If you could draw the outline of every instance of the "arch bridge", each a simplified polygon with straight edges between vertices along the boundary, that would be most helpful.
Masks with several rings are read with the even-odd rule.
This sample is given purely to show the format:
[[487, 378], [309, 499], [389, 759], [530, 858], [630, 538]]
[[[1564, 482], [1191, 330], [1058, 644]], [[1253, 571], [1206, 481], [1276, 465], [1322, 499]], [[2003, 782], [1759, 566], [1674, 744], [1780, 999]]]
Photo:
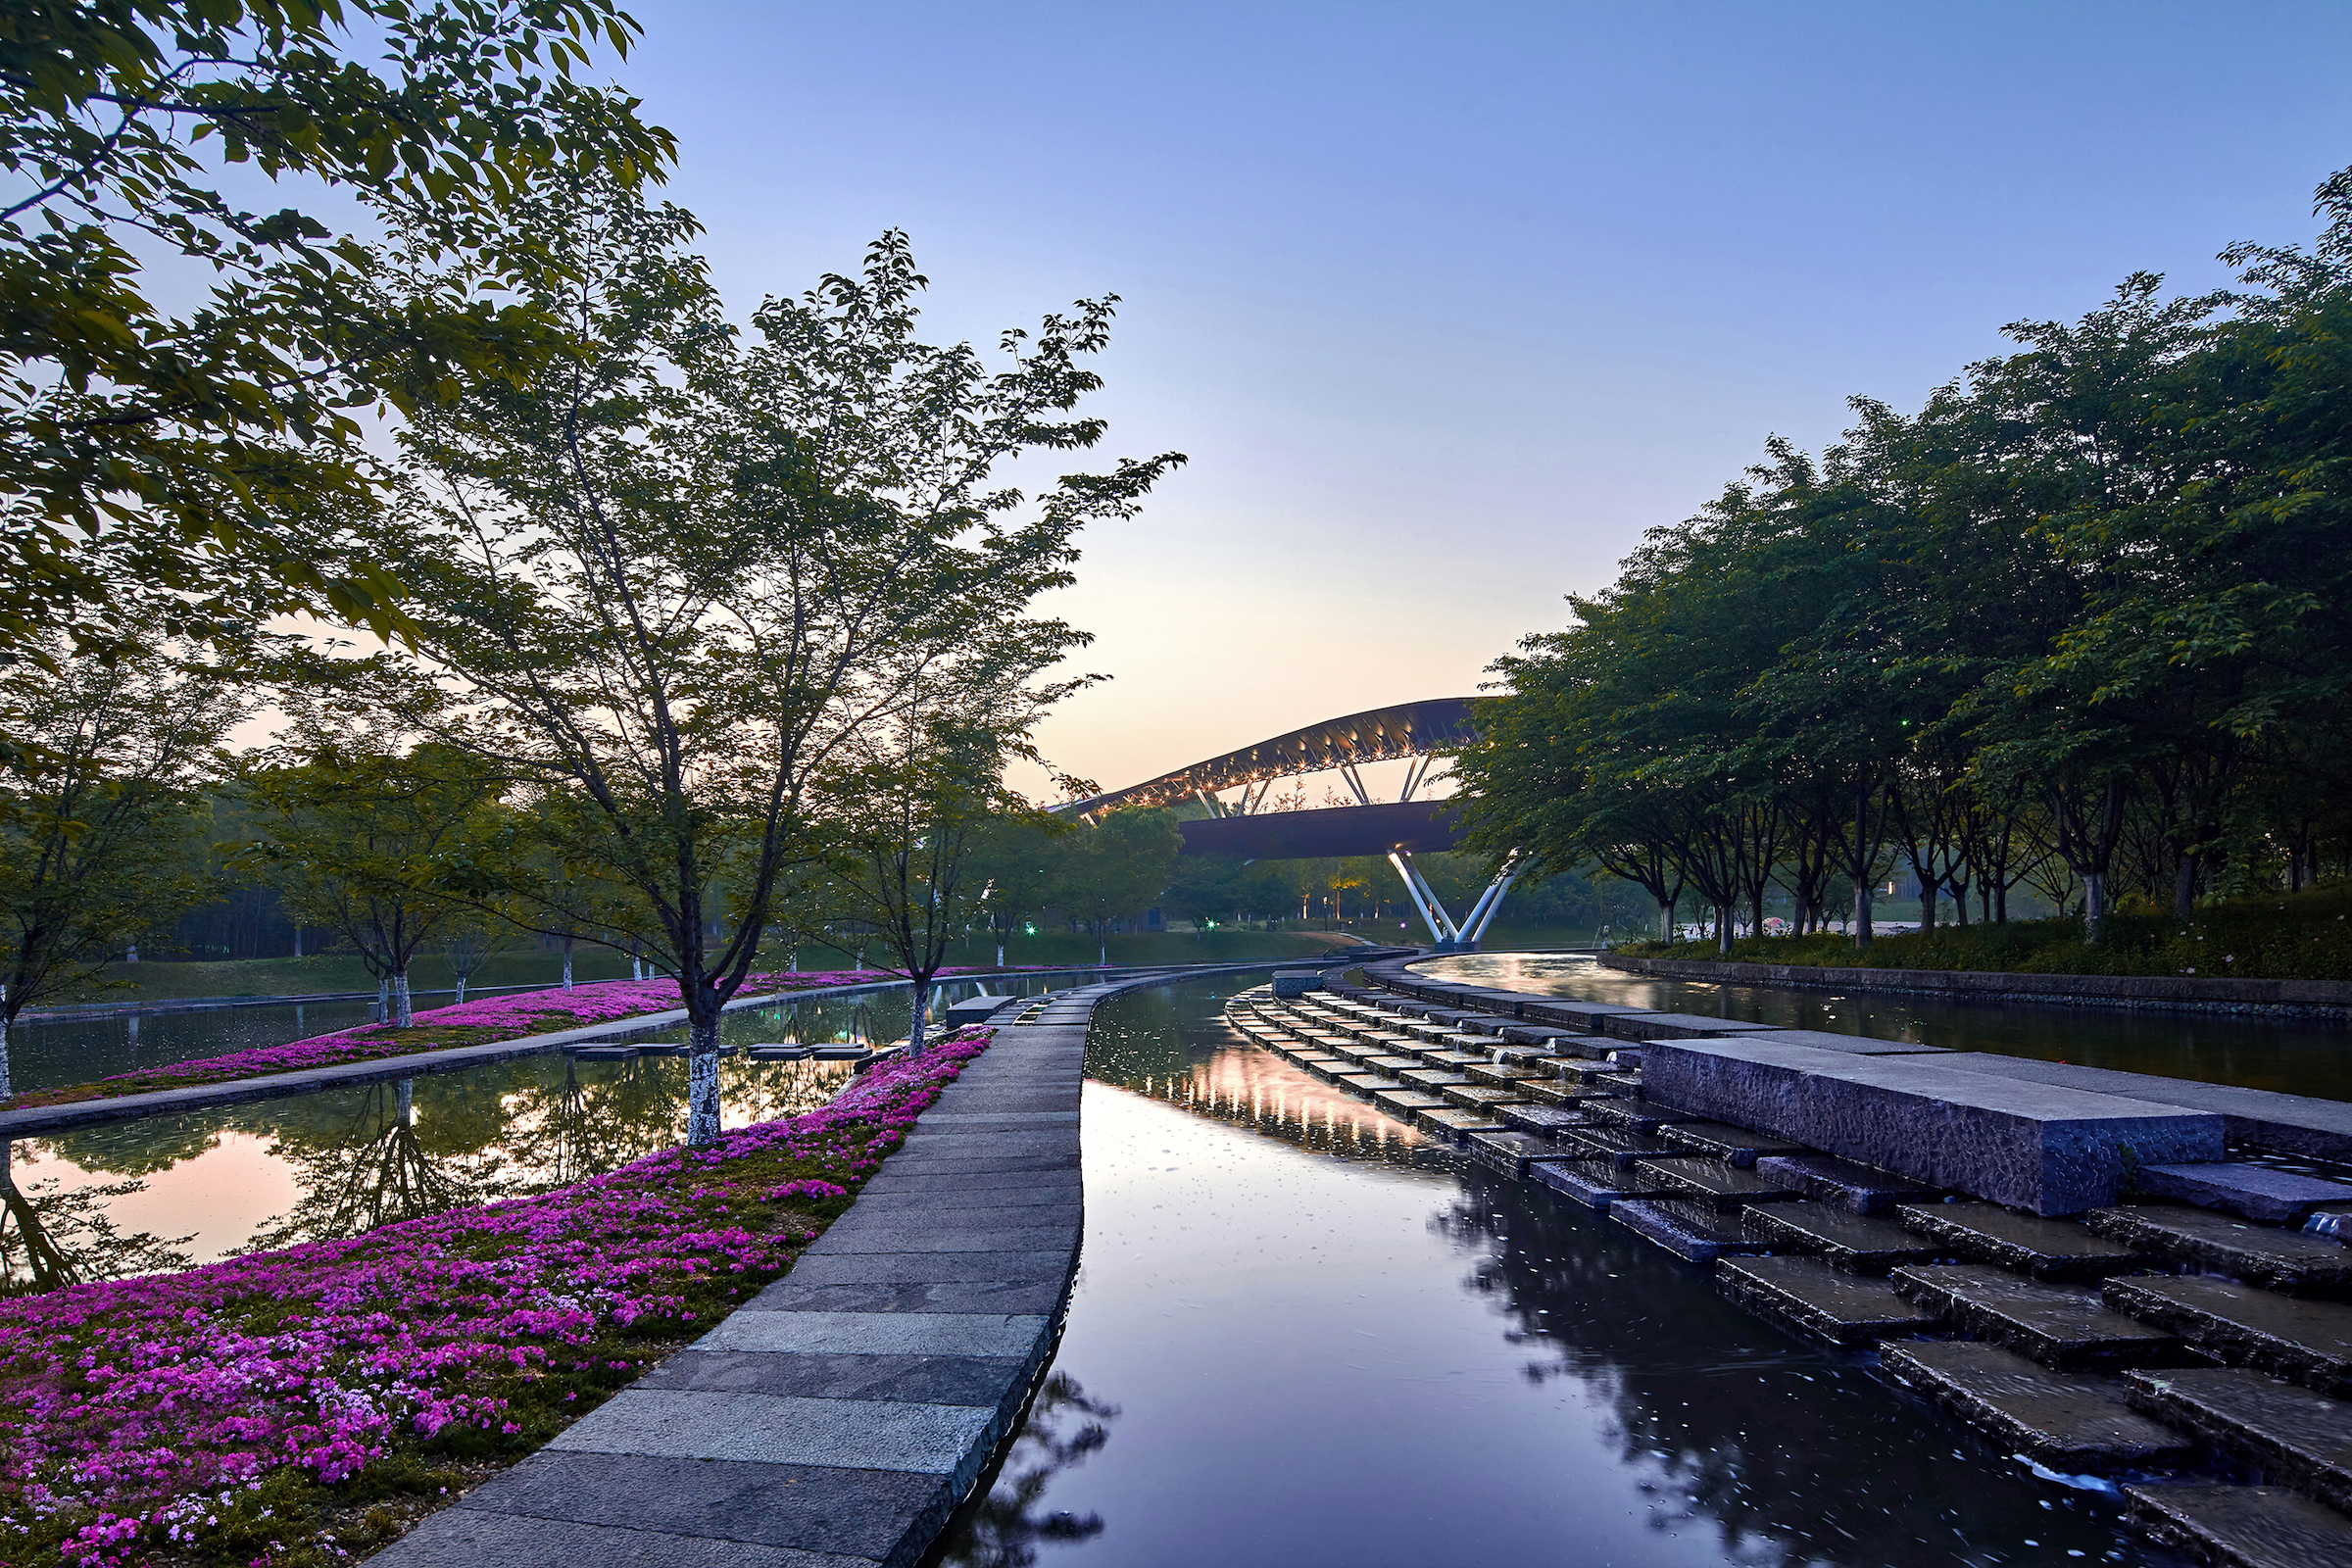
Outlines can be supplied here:
[[[1463, 919], [1454, 920], [1410, 858], [1459, 847], [1460, 828], [1447, 801], [1414, 797], [1431, 783], [1440, 760], [1470, 740], [1472, 698], [1440, 698], [1383, 708], [1323, 721], [1175, 770], [1134, 786], [1054, 807], [1091, 822], [1105, 812], [1125, 808], [1165, 806], [1189, 798], [1200, 801], [1209, 817], [1181, 823], [1185, 855], [1229, 855], [1246, 860], [1381, 856], [1391, 861], [1440, 952], [1475, 950], [1518, 872], [1508, 860]], [[1353, 806], [1268, 809], [1276, 783], [1327, 771], [1338, 771], [1357, 799]], [[1359, 770], [1368, 763], [1410, 760], [1396, 801], [1375, 801]]]

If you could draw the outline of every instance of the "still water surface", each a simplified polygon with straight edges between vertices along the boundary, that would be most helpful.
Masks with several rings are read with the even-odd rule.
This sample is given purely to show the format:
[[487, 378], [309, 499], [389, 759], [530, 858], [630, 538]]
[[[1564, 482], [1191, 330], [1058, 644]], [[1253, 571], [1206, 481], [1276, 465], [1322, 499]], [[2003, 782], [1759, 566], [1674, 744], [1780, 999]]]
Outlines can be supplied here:
[[2180, 1563], [2123, 1529], [2113, 1496], [2053, 1482], [1890, 1386], [1869, 1356], [1830, 1351], [1770, 1327], [1719, 1298], [1706, 1274], [1531, 1186], [1500, 1180], [1249, 1044], [1222, 1024], [1214, 981], [1120, 997], [1095, 1013], [1084, 1103], [1087, 1230], [1081, 1271], [1052, 1374], [990, 1494], [934, 1560], [966, 1568], [1140, 1568], [1507, 1563], [1677, 1568], [1681, 1565]]
[[1415, 966], [1430, 975], [1538, 994], [1933, 1045], [1962, 1051], [1986, 1052], [2352, 1101], [2352, 1028], [2317, 1020], [2026, 1004], [1970, 1004], [1929, 998], [1741, 986], [1642, 977], [1600, 966], [1588, 955], [1524, 953], [1457, 956]]

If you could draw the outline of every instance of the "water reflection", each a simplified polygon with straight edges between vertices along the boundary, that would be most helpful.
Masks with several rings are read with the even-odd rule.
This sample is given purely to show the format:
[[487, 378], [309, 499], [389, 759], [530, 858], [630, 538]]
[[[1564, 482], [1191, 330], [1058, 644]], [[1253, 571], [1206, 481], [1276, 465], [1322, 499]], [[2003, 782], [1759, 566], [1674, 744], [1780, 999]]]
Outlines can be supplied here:
[[1090, 1399], [1075, 1379], [1058, 1372], [1046, 1378], [991, 1486], [954, 1524], [929, 1561], [944, 1568], [1033, 1568], [1042, 1545], [1071, 1545], [1090, 1540], [1104, 1529], [1101, 1514], [1043, 1509], [1044, 1493], [1054, 1478], [1102, 1448], [1109, 1441], [1108, 1423], [1119, 1415], [1117, 1407]]
[[53, 1177], [20, 1189], [7, 1144], [0, 1143], [0, 1297], [36, 1293], [118, 1274], [170, 1270], [187, 1266], [186, 1236], [169, 1241], [145, 1232], [124, 1233], [106, 1210], [107, 1202], [140, 1190], [139, 1182], [129, 1181], [69, 1189]]
[[1087, 1232], [1080, 1278], [1054, 1369], [1121, 1407], [1115, 1436], [1025, 1499], [1009, 1463], [988, 1506], [1017, 1518], [1101, 1521], [1081, 1539], [1022, 1535], [1035, 1561], [1095, 1568], [1123, 1564], [1371, 1564], [1523, 1560], [1589, 1565], [2181, 1562], [2126, 1531], [2111, 1498], [2051, 1484], [1881, 1378], [1871, 1358], [1831, 1351], [1775, 1330], [1717, 1297], [1710, 1279], [1596, 1217], [1472, 1167], [1424, 1140], [1405, 1152], [1325, 1138], [1315, 1081], [1225, 1034], [1210, 987], [1197, 985], [1114, 1001], [1097, 1014], [1085, 1096]]
[[2352, 1029], [2322, 1020], [2023, 1004], [1965, 1003], [1886, 995], [1767, 988], [1647, 978], [1602, 967], [1586, 955], [1531, 954], [1461, 955], [1416, 966], [1430, 974], [1540, 994], [1935, 1045], [2352, 1101]]

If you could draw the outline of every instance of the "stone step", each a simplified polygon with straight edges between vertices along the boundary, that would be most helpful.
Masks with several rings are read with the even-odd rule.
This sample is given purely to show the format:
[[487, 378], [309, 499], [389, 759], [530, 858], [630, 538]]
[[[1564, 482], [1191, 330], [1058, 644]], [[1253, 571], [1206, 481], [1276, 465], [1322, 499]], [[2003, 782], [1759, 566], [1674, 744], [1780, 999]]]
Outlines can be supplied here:
[[1469, 1134], [1464, 1143], [1472, 1160], [1515, 1179], [1527, 1176], [1531, 1163], [1564, 1158], [1555, 1142], [1547, 1136], [1513, 1130], [1496, 1132], [1481, 1131]]
[[1736, 1210], [1748, 1204], [1785, 1202], [1799, 1200], [1802, 1194], [1746, 1170], [1698, 1154], [1663, 1159], [1644, 1159], [1636, 1169], [1681, 1199], [1723, 1212]]
[[2166, 1371], [2137, 1371], [2125, 1374], [2132, 1405], [2259, 1465], [2266, 1479], [2303, 1491], [2339, 1511], [2352, 1512], [2352, 1404], [2323, 1396], [2250, 1368], [2193, 1368]]
[[1375, 1092], [1372, 1097], [1373, 1103], [1383, 1111], [1410, 1124], [1419, 1111], [1425, 1109], [1446, 1108], [1442, 1097], [1417, 1089], [1408, 1087], [1396, 1090]]
[[1612, 1203], [1607, 1210], [1612, 1223], [1622, 1225], [1689, 1262], [1711, 1263], [1722, 1256], [1765, 1250], [1763, 1246], [1711, 1205], [1681, 1200], [1671, 1198], [1630, 1199]]
[[[1832, 1268], [1817, 1258], [1804, 1256], [1726, 1258], [1717, 1271], [1718, 1290], [1751, 1311], [1804, 1334], [1848, 1348], [1937, 1329], [1940, 1320], [1902, 1298], [1886, 1282]], [[1750, 1237], [1772, 1244], [1753, 1224], [1745, 1227]]]
[[1397, 1075], [1403, 1082], [1436, 1094], [1448, 1086], [1468, 1084], [1467, 1076], [1459, 1072], [1439, 1068], [1419, 1068], [1400, 1071]]
[[1398, 1081], [1384, 1074], [1371, 1073], [1336, 1074], [1331, 1081], [1346, 1092], [1357, 1098], [1369, 1100], [1384, 1092], [1395, 1092], [1403, 1088]]
[[1481, 1033], [1465, 1030], [1444, 1036], [1439, 1044], [1479, 1061], [1492, 1061], [1494, 1049], [1503, 1043], [1491, 1033]]
[[2253, 1366], [2333, 1396], [2352, 1396], [2352, 1305], [2286, 1298], [2239, 1282], [2194, 1276], [2142, 1276], [2109, 1280], [2101, 1292], [2107, 1305], [2169, 1331], [2201, 1351], [2233, 1366]]
[[1652, 1188], [1621, 1172], [1604, 1160], [1549, 1160], [1530, 1167], [1528, 1178], [1586, 1207], [1603, 1211], [1619, 1200], [1646, 1199], [1657, 1196]]
[[1719, 1121], [1693, 1120], [1660, 1128], [1660, 1134], [1672, 1145], [1719, 1158], [1739, 1167], [1752, 1167], [1761, 1156], [1808, 1153], [1806, 1147]]
[[1591, 1125], [1588, 1117], [1575, 1110], [1525, 1102], [1497, 1106], [1494, 1113], [1505, 1125], [1517, 1130], [1553, 1138], [1570, 1129]]
[[1526, 1082], [1540, 1080], [1549, 1076], [1520, 1066], [1490, 1063], [1465, 1067], [1465, 1073], [1473, 1083], [1498, 1087], [1512, 1087]]
[[1635, 1098], [1620, 1098], [1596, 1102], [1585, 1108], [1597, 1120], [1642, 1134], [1654, 1133], [1661, 1127], [1674, 1122], [1698, 1119], [1664, 1105]]
[[[1642, 1079], [1639, 1071], [1628, 1071], [1613, 1067], [1607, 1070], [1588, 1071], [1581, 1074], [1584, 1082], [1592, 1087], [1608, 1089], [1627, 1098], [1641, 1097]], [[1678, 1119], [1698, 1119], [1695, 1115], [1678, 1112]]]
[[1933, 1238], [1963, 1257], [1998, 1264], [2041, 1280], [2089, 1280], [2145, 1269], [2146, 1260], [2127, 1246], [2099, 1237], [2075, 1221], [2045, 1218], [1982, 1201], [1900, 1205], [1896, 1216], [1905, 1226]]
[[2161, 1543], [2180, 1548], [2203, 1562], [2229, 1568], [2318, 1568], [2322, 1565], [2352, 1564], [2352, 1519], [2285, 1490], [2266, 1487], [2217, 1485], [2174, 1486], [2132, 1485], [2123, 1489], [2131, 1521]]
[[1776, 1248], [1814, 1255], [1842, 1272], [1881, 1275], [1892, 1267], [1936, 1261], [1946, 1255], [1940, 1247], [1888, 1219], [1863, 1214], [1814, 1200], [1754, 1205], [1742, 1213], [1743, 1225]]
[[1581, 1087], [1581, 1080], [1576, 1076], [1581, 1064], [1573, 1057], [1554, 1055], [1530, 1055], [1517, 1058], [1522, 1067], [1535, 1073], [1539, 1079]]
[[1511, 1090], [1472, 1083], [1450, 1086], [1440, 1091], [1450, 1102], [1462, 1108], [1476, 1110], [1491, 1116], [1498, 1116], [1502, 1106], [1526, 1103], [1525, 1097]]
[[2188, 1463], [2198, 1455], [2196, 1440], [2132, 1407], [2125, 1389], [2111, 1378], [2078, 1373], [2055, 1372], [1995, 1346], [1967, 1340], [1898, 1345], [1886, 1349], [1881, 1365], [1897, 1381], [2049, 1468], [2075, 1474], [2106, 1474]]
[[1756, 1168], [1762, 1173], [1790, 1183], [1814, 1198], [1862, 1214], [1888, 1214], [1901, 1203], [1939, 1200], [1941, 1193], [1876, 1168], [1823, 1152], [1794, 1155], [1761, 1155]]
[[1523, 1020], [1503, 1026], [1499, 1033], [1501, 1039], [1513, 1045], [1538, 1047], [1548, 1051], [1557, 1048], [1573, 1051], [1579, 1042], [1588, 1042], [1596, 1038], [1553, 1025], [1530, 1023]]
[[1416, 1057], [1393, 1054], [1372, 1054], [1359, 1058], [1359, 1064], [1367, 1069], [1374, 1070], [1393, 1076], [1408, 1071], [1422, 1070]]
[[1582, 1108], [1592, 1101], [1615, 1098], [1607, 1092], [1567, 1084], [1547, 1084], [1531, 1082], [1524, 1087], [1524, 1093], [1532, 1100], [1565, 1108]]
[[2096, 1234], [2144, 1251], [2175, 1258], [2239, 1278], [2279, 1294], [2341, 1298], [2352, 1292], [2352, 1252], [2333, 1240], [2265, 1226], [2207, 1209], [2171, 1205], [2126, 1205], [2085, 1213], [2083, 1223]]
[[1677, 1155], [1657, 1138], [1603, 1125], [1574, 1130], [1563, 1136], [1563, 1145], [1584, 1152], [1592, 1157], [1605, 1159], [1619, 1169], [1627, 1169], [1641, 1160], [1662, 1157], [1693, 1158], [1698, 1156]]
[[1446, 1105], [1417, 1109], [1412, 1118], [1414, 1125], [1442, 1140], [1460, 1145], [1473, 1133], [1508, 1131], [1504, 1124], [1484, 1112]]
[[2137, 1176], [2142, 1193], [2228, 1211], [2265, 1223], [2293, 1224], [2323, 1205], [2352, 1203], [2352, 1186], [2246, 1162], [2221, 1161], [2196, 1164], [2142, 1166]]
[[1905, 1297], [1969, 1332], [2062, 1371], [2179, 1364], [2184, 1358], [2180, 1340], [2163, 1329], [2109, 1308], [2091, 1292], [2024, 1279], [1984, 1263], [1908, 1265], [1892, 1271], [1893, 1286]]
[[1491, 1059], [1487, 1055], [1452, 1049], [1441, 1050], [1424, 1050], [1418, 1054], [1422, 1061], [1430, 1067], [1465, 1073], [1469, 1067], [1488, 1065]]

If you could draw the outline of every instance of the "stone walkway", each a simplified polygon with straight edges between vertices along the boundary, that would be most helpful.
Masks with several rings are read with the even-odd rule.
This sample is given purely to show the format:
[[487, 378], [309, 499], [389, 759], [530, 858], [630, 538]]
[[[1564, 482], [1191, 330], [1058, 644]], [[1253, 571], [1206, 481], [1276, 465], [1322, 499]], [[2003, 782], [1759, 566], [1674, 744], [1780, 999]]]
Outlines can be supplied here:
[[846, 1568], [915, 1563], [969, 1492], [1012, 1427], [1056, 1340], [1082, 1235], [1079, 1102], [1088, 1016], [1095, 1002], [1122, 987], [1108, 984], [1060, 992], [1004, 1010], [994, 1042], [933, 1104], [846, 1213], [778, 1280], [710, 1332], [569, 1429], [552, 1445], [431, 1518], [372, 1560], [389, 1568], [496, 1563], [505, 1568]]

